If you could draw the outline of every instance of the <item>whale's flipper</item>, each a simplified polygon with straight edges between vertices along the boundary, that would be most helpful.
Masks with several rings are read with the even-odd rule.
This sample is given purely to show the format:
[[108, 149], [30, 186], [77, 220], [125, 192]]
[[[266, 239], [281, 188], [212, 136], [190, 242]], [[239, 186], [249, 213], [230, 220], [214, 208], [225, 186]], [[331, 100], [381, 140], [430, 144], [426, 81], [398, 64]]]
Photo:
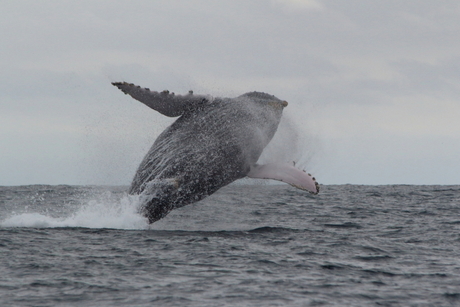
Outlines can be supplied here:
[[176, 95], [167, 91], [159, 92], [151, 91], [147, 88], [142, 88], [131, 83], [123, 82], [113, 82], [112, 85], [116, 86], [126, 94], [127, 94], [151, 108], [166, 116], [172, 117], [176, 117], [181, 115], [188, 111], [192, 111], [212, 100], [212, 96], [194, 95], [191, 90], [188, 95]]
[[285, 182], [297, 188], [308, 191], [313, 194], [319, 194], [319, 185], [316, 181], [315, 178], [305, 172], [298, 169], [286, 163], [270, 163], [272, 164], [261, 165], [257, 165], [253, 166], [247, 176], [251, 178], [268, 179], [272, 179]]

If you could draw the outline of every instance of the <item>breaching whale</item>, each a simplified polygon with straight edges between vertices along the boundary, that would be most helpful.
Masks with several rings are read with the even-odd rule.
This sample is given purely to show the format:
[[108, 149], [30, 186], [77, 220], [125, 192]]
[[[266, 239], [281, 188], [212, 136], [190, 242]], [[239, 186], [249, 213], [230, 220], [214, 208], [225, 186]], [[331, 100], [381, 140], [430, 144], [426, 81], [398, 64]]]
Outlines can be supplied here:
[[176, 95], [167, 91], [157, 92], [127, 82], [114, 82], [112, 84], [142, 103], [164, 115], [171, 117], [179, 117], [173, 124], [160, 134], [140, 164], [130, 187], [129, 194], [140, 195], [140, 212], [152, 223], [164, 217], [172, 210], [198, 201], [212, 194], [221, 188], [238, 179], [245, 177], [279, 180], [314, 194], [319, 193], [319, 185], [311, 175], [287, 163], [276, 163], [261, 165], [256, 164], [263, 150], [275, 134], [281, 118], [283, 109], [288, 103], [273, 96], [262, 92], [249, 92], [235, 98], [216, 98], [206, 95], [194, 95], [192, 91], [185, 95]]

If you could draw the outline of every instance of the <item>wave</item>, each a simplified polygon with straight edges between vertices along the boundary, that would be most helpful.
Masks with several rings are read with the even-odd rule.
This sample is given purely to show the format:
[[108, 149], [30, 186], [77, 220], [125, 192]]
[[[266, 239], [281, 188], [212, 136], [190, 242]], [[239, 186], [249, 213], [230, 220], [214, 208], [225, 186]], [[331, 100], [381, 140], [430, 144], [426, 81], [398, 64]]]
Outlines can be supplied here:
[[263, 226], [264, 227], [260, 227], [247, 231], [250, 233], [271, 233], [290, 232], [301, 232], [301, 230], [292, 228], [279, 227]]
[[69, 215], [62, 217], [56, 217], [51, 214], [32, 212], [19, 213], [13, 214], [0, 222], [0, 227], [20, 227], [43, 228], [74, 227], [97, 228], [130, 229], [144, 229], [148, 228], [147, 220], [138, 213], [137, 214], [138, 197], [125, 194], [121, 198], [109, 197], [104, 197], [87, 201]]

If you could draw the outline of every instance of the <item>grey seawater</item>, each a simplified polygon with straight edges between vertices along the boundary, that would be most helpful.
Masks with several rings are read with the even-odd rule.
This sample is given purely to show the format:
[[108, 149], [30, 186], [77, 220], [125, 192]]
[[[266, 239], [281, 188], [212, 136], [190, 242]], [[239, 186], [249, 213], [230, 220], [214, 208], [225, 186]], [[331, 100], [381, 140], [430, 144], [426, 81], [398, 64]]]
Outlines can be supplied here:
[[0, 187], [0, 306], [460, 306], [460, 186], [359, 186], [355, 185], [323, 186], [320, 195], [312, 196], [288, 186], [233, 185], [225, 188], [202, 202], [173, 211], [169, 216], [150, 227], [135, 213], [136, 199], [125, 194], [126, 187], [25, 186], [19, 187]]

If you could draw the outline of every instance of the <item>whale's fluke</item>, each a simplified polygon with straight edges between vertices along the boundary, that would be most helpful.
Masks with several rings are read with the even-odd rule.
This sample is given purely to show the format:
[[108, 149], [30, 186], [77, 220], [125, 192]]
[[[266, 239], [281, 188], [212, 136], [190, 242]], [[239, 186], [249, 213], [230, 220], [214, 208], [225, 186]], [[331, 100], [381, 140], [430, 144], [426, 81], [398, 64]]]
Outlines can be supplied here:
[[315, 178], [305, 172], [298, 169], [286, 163], [270, 163], [272, 164], [261, 165], [257, 165], [253, 166], [247, 176], [251, 178], [266, 179], [271, 179], [281, 181], [289, 184], [297, 188], [308, 191], [313, 194], [319, 194], [319, 185], [316, 181]]
[[212, 96], [194, 95], [191, 90], [187, 95], [176, 95], [167, 91], [159, 92], [151, 91], [147, 88], [143, 88], [127, 82], [113, 82], [112, 85], [116, 86], [126, 94], [128, 94], [135, 99], [143, 103], [149, 107], [168, 117], [176, 117], [188, 112], [192, 111], [212, 101]]

